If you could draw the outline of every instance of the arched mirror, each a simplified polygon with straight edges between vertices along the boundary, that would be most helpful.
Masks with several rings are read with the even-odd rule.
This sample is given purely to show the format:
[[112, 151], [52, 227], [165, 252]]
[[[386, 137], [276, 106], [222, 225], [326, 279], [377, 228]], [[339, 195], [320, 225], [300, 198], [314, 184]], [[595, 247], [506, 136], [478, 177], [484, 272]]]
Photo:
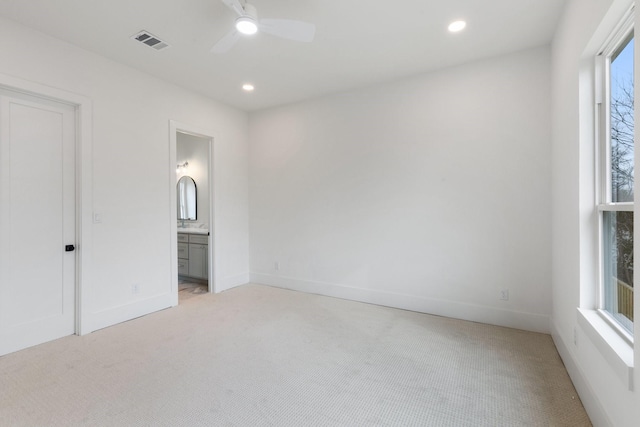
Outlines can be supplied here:
[[196, 220], [197, 216], [196, 212], [197, 200], [196, 183], [190, 176], [182, 176], [178, 182], [177, 187], [177, 208], [178, 220]]

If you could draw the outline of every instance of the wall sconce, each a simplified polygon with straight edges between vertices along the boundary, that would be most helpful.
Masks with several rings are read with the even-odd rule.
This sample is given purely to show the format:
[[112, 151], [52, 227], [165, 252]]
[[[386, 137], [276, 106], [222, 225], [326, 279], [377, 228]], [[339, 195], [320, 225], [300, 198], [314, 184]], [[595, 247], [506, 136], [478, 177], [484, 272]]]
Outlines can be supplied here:
[[188, 168], [188, 162], [186, 161], [182, 164], [178, 164], [176, 170], [177, 173], [179, 173], [182, 168], [183, 170]]

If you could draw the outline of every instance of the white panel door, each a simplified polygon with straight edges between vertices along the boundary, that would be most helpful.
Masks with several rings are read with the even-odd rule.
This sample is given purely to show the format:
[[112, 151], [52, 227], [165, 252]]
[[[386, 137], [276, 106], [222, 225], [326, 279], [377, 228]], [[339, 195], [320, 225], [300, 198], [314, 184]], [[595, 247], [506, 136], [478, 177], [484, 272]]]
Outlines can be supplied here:
[[75, 271], [76, 251], [65, 251], [65, 245], [75, 245], [75, 110], [72, 106], [0, 89], [0, 355], [75, 333]]

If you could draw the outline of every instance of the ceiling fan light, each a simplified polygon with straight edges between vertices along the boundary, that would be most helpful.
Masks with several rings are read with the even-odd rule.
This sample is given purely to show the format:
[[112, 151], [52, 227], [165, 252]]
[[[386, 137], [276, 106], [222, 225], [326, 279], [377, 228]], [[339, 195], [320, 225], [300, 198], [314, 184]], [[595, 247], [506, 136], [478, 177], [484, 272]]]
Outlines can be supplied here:
[[248, 16], [239, 17], [236, 21], [236, 29], [241, 33], [246, 35], [250, 35], [254, 34], [258, 31], [258, 27], [255, 21], [252, 17]]

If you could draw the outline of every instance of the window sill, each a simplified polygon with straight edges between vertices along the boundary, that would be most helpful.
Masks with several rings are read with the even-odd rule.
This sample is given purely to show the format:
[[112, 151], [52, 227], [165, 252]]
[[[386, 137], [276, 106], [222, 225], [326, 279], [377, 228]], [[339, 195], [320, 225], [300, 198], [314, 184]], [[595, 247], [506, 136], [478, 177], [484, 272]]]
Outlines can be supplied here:
[[578, 308], [577, 320], [579, 325], [614, 371], [627, 387], [629, 391], [633, 391], [633, 381], [634, 353], [633, 346], [620, 336], [617, 331], [608, 324], [600, 315], [596, 310], [587, 310]]

